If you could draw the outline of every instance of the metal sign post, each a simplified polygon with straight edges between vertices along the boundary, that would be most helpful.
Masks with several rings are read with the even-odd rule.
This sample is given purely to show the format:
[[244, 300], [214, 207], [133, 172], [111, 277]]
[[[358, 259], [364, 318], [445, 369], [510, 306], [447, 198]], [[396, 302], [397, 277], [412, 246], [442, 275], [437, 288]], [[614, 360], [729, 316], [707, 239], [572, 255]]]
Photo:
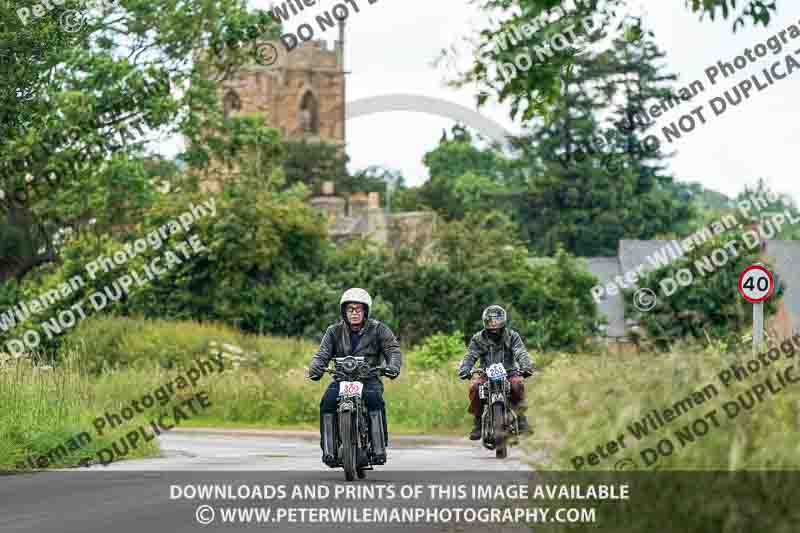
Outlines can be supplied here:
[[763, 302], [753, 304], [753, 327], [752, 344], [753, 356], [757, 357], [757, 352], [763, 337], [764, 325], [763, 306]]
[[753, 304], [753, 327], [752, 344], [753, 356], [757, 355], [758, 348], [762, 342], [764, 330], [764, 317], [763, 302], [773, 294], [775, 285], [772, 273], [761, 263], [756, 263], [746, 268], [741, 272], [738, 285], [738, 289], [742, 297]]

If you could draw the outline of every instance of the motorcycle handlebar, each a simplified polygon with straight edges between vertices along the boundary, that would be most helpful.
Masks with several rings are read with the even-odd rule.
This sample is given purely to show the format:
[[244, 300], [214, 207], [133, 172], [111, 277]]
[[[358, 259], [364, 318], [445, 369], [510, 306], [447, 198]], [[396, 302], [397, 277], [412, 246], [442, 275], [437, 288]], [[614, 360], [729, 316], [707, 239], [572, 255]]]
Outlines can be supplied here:
[[[533, 372], [529, 374], [523, 374], [519, 369], [514, 369], [506, 373], [510, 376], [519, 375], [524, 378], [531, 377], [535, 374]], [[484, 375], [486, 374], [485, 370], [481, 369], [474, 369], [470, 371], [470, 376], [480, 375]], [[463, 379], [468, 379], [467, 377]]]
[[[368, 367], [368, 373], [377, 372], [382, 374], [386, 371], [384, 366], [379, 366], [377, 367]], [[335, 368], [326, 368], [322, 371], [325, 373], [335, 374], [337, 372]]]

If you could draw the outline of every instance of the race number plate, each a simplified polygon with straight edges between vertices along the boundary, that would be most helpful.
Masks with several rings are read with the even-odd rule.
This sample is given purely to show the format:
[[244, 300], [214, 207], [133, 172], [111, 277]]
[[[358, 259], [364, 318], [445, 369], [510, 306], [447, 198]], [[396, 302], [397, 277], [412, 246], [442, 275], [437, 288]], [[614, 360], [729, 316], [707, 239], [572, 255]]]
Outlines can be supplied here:
[[340, 384], [340, 390], [338, 394], [348, 396], [361, 396], [363, 388], [363, 383], [359, 382], [351, 382], [341, 381]]
[[506, 373], [505, 369], [503, 365], [499, 363], [495, 363], [488, 368], [487, 373], [488, 377], [493, 380], [500, 380], [506, 377]]

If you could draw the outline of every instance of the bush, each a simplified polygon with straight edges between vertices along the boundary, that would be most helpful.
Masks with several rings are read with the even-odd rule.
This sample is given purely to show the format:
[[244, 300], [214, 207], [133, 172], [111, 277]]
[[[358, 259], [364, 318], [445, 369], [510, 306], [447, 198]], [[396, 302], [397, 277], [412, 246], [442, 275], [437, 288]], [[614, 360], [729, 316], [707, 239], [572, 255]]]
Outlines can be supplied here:
[[386, 272], [372, 281], [377, 291], [392, 302], [399, 324], [399, 334], [408, 343], [417, 343], [438, 332], [463, 331], [465, 343], [473, 333], [482, 329], [481, 312], [490, 304], [501, 304], [509, 313], [509, 326], [518, 330], [531, 349], [577, 350], [594, 331], [598, 316], [590, 290], [596, 281], [575, 258], [560, 250], [550, 264], [531, 264], [525, 247], [513, 239], [515, 231], [504, 225], [504, 218], [490, 215], [484, 219], [460, 221], [441, 225], [431, 258], [422, 259], [417, 255], [400, 253], [384, 266]]
[[[747, 303], [738, 293], [738, 282], [741, 271], [746, 267], [761, 260], [759, 247], [746, 248], [742, 230], [732, 230], [716, 236], [695, 247], [684, 256], [640, 278], [639, 289], [650, 289], [657, 297], [655, 306], [647, 312], [640, 312], [633, 304], [633, 290], [624, 290], [626, 315], [644, 326], [648, 342], [662, 349], [667, 349], [677, 340], [693, 337], [705, 343], [707, 336], [720, 339], [728, 339], [739, 330], [752, 324], [751, 304]], [[693, 281], [685, 287], [675, 282], [676, 290], [668, 296], [663, 295], [660, 283], [668, 279], [676, 280], [677, 271], [686, 268], [693, 276]], [[724, 248], [725, 244], [735, 239], [738, 244], [736, 258], [729, 255], [726, 263], [718, 267], [714, 262], [706, 261], [715, 250]], [[777, 303], [786, 288], [781, 283], [772, 297], [764, 303], [765, 318], [777, 312]], [[709, 264], [717, 270], [705, 272], [697, 268], [694, 264]]]
[[440, 333], [435, 334], [425, 339], [421, 345], [410, 353], [408, 357], [410, 365], [422, 369], [439, 369], [443, 368], [447, 369], [447, 364], [457, 362], [465, 354], [466, 350], [462, 331], [456, 331], [452, 334]]
[[[123, 265], [91, 279], [84, 268], [101, 254], [110, 257], [123, 248], [123, 243], [111, 237], [75, 237], [64, 246], [62, 264], [45, 266], [26, 278], [22, 290], [0, 295], [5, 302], [22, 294], [27, 301], [80, 275], [85, 284], [18, 328], [10, 335], [18, 339], [25, 329], [38, 328], [75, 304], [81, 304], [88, 315], [96, 314], [88, 297], [109, 288], [122, 276], [136, 271], [143, 278], [144, 266], [195, 234], [206, 248], [142, 285], [135, 283], [117, 300], [110, 300], [99, 314], [227, 324], [246, 332], [318, 340], [328, 325], [339, 320], [339, 298], [343, 291], [354, 286], [368, 289], [374, 300], [371, 316], [388, 324], [404, 345], [414, 345], [437, 333], [463, 332], [463, 341], [482, 328], [481, 313], [486, 306], [497, 303], [509, 310], [509, 325], [518, 330], [532, 349], [576, 350], [594, 331], [597, 310], [590, 293], [594, 280], [570, 255], [560, 251], [552, 264], [530, 264], [525, 246], [514, 240], [507, 218], [495, 215], [440, 225], [433, 247], [425, 253], [406, 249], [393, 253], [360, 239], [338, 248], [325, 238], [321, 217], [299, 201], [278, 198], [266, 191], [255, 190], [249, 195], [232, 188], [215, 197], [216, 216], [197, 219], [188, 232], [178, 232], [155, 250], [152, 246]], [[187, 209], [207, 199], [199, 195], [177, 194], [170, 201], [151, 207], [141, 224], [125, 239], [143, 238]], [[42, 332], [43, 346], [53, 355], [60, 347], [62, 336], [50, 338]], [[160, 347], [167, 362], [179, 359], [181, 354], [166, 355], [170, 342]], [[139, 343], [135, 350], [150, 351]]]
[[230, 359], [231, 365], [280, 371], [297, 366], [301, 360], [305, 364], [317, 350], [317, 345], [297, 339], [251, 336], [223, 324], [138, 319], [114, 317], [97, 317], [85, 320], [64, 338], [64, 350], [74, 353], [84, 368], [96, 375], [104, 370], [117, 370], [157, 366], [168, 369], [189, 366], [194, 360], [212, 358], [220, 349]]

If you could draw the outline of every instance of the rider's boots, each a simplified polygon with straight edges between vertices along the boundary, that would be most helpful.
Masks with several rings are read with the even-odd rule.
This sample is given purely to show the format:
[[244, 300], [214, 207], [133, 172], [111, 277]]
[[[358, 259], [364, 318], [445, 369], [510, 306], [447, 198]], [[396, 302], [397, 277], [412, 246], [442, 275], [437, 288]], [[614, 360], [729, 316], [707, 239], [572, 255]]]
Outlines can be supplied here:
[[369, 411], [370, 427], [373, 450], [374, 464], [386, 464], [386, 454], [384, 438], [384, 432], [382, 414], [381, 410], [376, 410], [372, 411]]
[[511, 406], [515, 413], [517, 417], [517, 421], [518, 431], [520, 435], [530, 433], [528, 422], [525, 414], [527, 410], [527, 402], [524, 400], [516, 405]]
[[530, 432], [528, 423], [527, 419], [525, 415], [518, 415], [517, 417], [519, 434], [524, 434]]
[[334, 414], [327, 413], [322, 415], [322, 420], [323, 436], [322, 443], [323, 455], [322, 459], [325, 464], [332, 468], [336, 466], [337, 461], [334, 446]]
[[482, 432], [482, 418], [479, 414], [479, 416], [475, 416], [474, 421], [474, 425], [469, 437], [470, 440], [480, 440]]

